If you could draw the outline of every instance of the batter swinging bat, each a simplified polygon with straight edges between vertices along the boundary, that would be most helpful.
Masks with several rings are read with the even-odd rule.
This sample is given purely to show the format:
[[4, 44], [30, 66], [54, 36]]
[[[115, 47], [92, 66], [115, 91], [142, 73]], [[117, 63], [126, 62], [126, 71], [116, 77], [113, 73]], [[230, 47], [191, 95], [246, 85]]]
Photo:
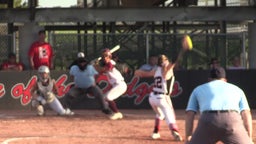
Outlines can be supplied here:
[[[110, 53], [114, 53], [116, 51], [120, 49], [120, 45], [116, 45], [114, 48], [110, 49]], [[100, 60], [101, 58], [102, 57], [98, 57], [97, 60]]]

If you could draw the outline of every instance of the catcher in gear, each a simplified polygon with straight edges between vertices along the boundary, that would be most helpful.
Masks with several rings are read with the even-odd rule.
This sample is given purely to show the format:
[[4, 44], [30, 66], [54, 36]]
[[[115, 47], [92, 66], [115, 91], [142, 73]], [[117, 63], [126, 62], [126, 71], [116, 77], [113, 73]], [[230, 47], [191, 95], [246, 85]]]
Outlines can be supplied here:
[[74, 115], [74, 112], [70, 111], [70, 109], [64, 109], [62, 105], [56, 96], [58, 94], [58, 90], [54, 79], [51, 79], [50, 75], [50, 71], [48, 67], [46, 66], [40, 66], [38, 69], [38, 74], [37, 78], [38, 78], [36, 83], [32, 86], [31, 93], [33, 98], [32, 101], [32, 106], [36, 108], [37, 110], [37, 115], [41, 116], [45, 114], [44, 107], [46, 105], [47, 105], [54, 111], [58, 114], [61, 115]]

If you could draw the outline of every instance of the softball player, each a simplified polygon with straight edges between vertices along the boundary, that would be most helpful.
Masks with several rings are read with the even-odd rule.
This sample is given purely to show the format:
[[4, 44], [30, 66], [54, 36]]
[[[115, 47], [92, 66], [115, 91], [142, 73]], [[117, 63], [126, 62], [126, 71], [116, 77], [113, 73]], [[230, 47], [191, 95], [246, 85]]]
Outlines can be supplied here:
[[38, 69], [38, 79], [36, 84], [32, 87], [31, 91], [32, 97], [33, 95], [32, 106], [37, 108], [37, 115], [41, 116], [45, 114], [44, 111], [44, 105], [48, 104], [50, 108], [56, 112], [60, 115], [74, 115], [74, 112], [70, 111], [70, 109], [64, 109], [62, 105], [58, 99], [55, 95], [57, 95], [57, 87], [55, 84], [55, 80], [50, 78], [50, 74], [49, 76], [50, 71], [48, 67], [46, 66], [40, 66]]
[[172, 84], [168, 92], [167, 85], [167, 80], [172, 79], [172, 83], [174, 80], [174, 76], [173, 69], [175, 65], [175, 63], [170, 63], [168, 59], [165, 55], [160, 55], [158, 58], [158, 66], [157, 68], [150, 71], [136, 70], [135, 72], [135, 76], [144, 77], [149, 77], [153, 76], [154, 78], [154, 84], [153, 89], [149, 96], [149, 102], [152, 108], [155, 112], [156, 113], [154, 130], [152, 136], [153, 139], [157, 139], [160, 138], [159, 130], [160, 126], [160, 121], [165, 119], [167, 123], [172, 134], [176, 141], [182, 141], [182, 138], [179, 133], [177, 124], [176, 123], [175, 113], [172, 104], [171, 100], [168, 94], [172, 92]]
[[115, 64], [116, 64], [112, 59], [112, 55], [109, 50], [110, 49], [104, 49], [103, 53], [102, 54], [102, 58], [100, 62], [100, 64], [102, 67], [100, 71], [105, 74], [107, 75], [109, 83], [111, 84], [112, 88], [105, 94], [105, 98], [109, 105], [110, 109], [114, 112], [109, 118], [113, 120], [122, 119], [123, 117], [122, 113], [119, 111], [114, 100], [116, 99], [126, 92], [127, 88], [127, 85], [121, 73], [115, 68]]

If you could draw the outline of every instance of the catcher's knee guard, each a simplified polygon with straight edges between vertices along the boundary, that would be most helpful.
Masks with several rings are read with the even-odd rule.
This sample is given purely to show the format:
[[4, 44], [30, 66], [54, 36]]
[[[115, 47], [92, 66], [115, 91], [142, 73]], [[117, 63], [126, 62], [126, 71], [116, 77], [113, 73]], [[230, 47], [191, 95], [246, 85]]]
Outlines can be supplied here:
[[55, 94], [51, 92], [47, 92], [46, 95], [46, 102], [49, 103], [53, 102], [55, 98]]
[[31, 107], [37, 107], [39, 105], [45, 105], [46, 104], [46, 100], [41, 96], [39, 96], [35, 99], [32, 99], [31, 105], [33, 106]]

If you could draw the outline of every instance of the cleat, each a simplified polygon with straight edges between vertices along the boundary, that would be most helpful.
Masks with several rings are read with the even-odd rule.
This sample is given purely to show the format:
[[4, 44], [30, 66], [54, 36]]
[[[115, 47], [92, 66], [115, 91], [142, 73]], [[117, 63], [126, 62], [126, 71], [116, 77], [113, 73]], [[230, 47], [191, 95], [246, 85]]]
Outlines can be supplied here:
[[113, 113], [109, 118], [112, 120], [122, 119], [123, 117], [122, 113], [118, 112], [117, 113]]
[[67, 110], [66, 108], [63, 114], [59, 114], [59, 115], [64, 116], [72, 116], [76, 113], [72, 112], [68, 107]]
[[44, 114], [44, 107], [42, 105], [38, 105], [37, 108], [37, 115], [39, 116], [43, 116]]
[[177, 131], [172, 131], [172, 134], [175, 140], [178, 141], [182, 141], [182, 137], [180, 135]]
[[75, 114], [76, 113], [72, 112], [68, 107], [65, 111], [65, 115], [67, 115], [71, 116]]
[[158, 133], [153, 133], [151, 137], [153, 138], [151, 139], [159, 139], [160, 138], [160, 134]]

